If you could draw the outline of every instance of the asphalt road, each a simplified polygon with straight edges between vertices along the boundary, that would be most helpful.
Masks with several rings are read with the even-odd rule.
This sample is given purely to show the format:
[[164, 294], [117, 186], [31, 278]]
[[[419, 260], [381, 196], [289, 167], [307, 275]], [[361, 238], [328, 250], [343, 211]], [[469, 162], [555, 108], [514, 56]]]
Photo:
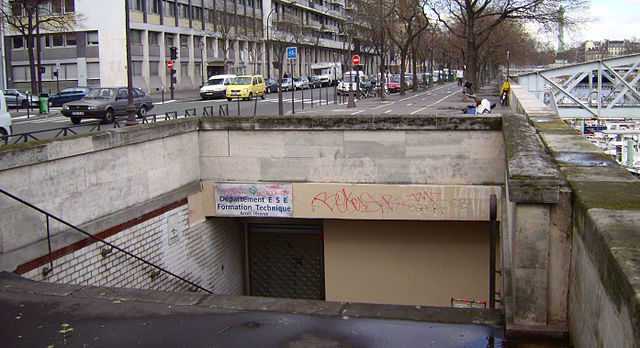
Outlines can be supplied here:
[[[446, 83], [403, 95], [397, 93], [386, 96], [385, 101], [378, 98], [371, 98], [356, 100], [356, 107], [348, 108], [346, 97], [334, 97], [334, 87], [300, 91], [295, 91], [292, 98], [291, 92], [283, 92], [283, 114], [288, 115], [372, 115], [396, 114], [413, 115], [462, 114], [461, 109], [473, 102], [464, 95], [455, 83]], [[160, 96], [154, 95], [154, 108], [149, 111], [149, 120], [155, 116], [159, 120], [163, 120], [168, 116], [201, 115], [250, 116], [257, 115], [261, 116], [278, 115], [278, 94], [268, 94], [264, 100], [259, 98], [252, 101], [245, 101], [220, 99], [200, 101], [198, 91], [183, 92], [173, 100], [164, 102]], [[101, 124], [99, 120], [84, 119], [79, 126], [72, 125], [69, 119], [60, 113], [61, 107], [53, 107], [47, 115], [38, 114], [36, 110], [31, 110], [29, 118], [24, 109], [19, 112], [12, 110], [13, 120], [13, 135], [9, 141], [12, 143], [37, 140], [76, 134], [124, 126], [127, 116], [120, 116], [115, 124]]]

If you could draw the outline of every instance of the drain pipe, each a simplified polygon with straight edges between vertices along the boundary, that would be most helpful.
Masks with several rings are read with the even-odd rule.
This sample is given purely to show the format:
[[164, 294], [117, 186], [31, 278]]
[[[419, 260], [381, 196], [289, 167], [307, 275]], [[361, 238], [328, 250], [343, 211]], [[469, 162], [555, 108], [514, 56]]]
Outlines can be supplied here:
[[497, 199], [495, 194], [490, 195], [490, 240], [489, 263], [490, 270], [489, 289], [489, 308], [495, 308], [496, 283], [496, 246], [498, 229], [497, 218]]

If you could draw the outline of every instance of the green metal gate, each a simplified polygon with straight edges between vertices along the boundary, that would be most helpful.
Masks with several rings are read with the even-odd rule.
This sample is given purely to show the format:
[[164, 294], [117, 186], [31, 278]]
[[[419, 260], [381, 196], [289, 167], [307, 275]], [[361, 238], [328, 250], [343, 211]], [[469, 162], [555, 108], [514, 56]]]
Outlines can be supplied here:
[[249, 266], [250, 295], [255, 296], [321, 300], [325, 300], [323, 246], [321, 225], [248, 224]]

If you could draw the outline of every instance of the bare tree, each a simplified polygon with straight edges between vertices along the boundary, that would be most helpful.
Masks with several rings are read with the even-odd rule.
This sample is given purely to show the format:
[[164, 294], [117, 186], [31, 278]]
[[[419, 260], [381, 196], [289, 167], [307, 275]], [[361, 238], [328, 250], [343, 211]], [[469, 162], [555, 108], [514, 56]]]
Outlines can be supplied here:
[[[0, 15], [4, 21], [8, 24], [9, 28], [20, 33], [25, 40], [27, 45], [30, 68], [31, 86], [31, 91], [37, 91], [38, 94], [42, 92], [42, 80], [40, 70], [40, 52], [41, 50], [39, 37], [41, 30], [49, 32], [62, 32], [73, 28], [83, 21], [83, 17], [79, 14], [72, 12], [64, 13], [61, 8], [59, 9], [52, 6], [44, 6], [50, 1], [46, 0], [16, 0], [9, 2], [3, 0], [0, 9]], [[37, 76], [36, 80], [33, 76]]]
[[223, 55], [223, 71], [225, 74], [229, 73], [228, 68], [230, 58], [229, 54], [231, 50], [231, 44], [241, 36], [237, 21], [238, 21], [238, 17], [235, 13], [236, 9], [232, 8], [235, 4], [228, 0], [223, 0], [223, 9], [218, 10], [216, 15], [217, 19], [216, 32], [209, 32], [208, 35], [213, 37], [217, 33], [219, 36], [219, 41], [222, 43], [221, 48]]
[[423, 0], [426, 7], [430, 8], [437, 18], [451, 33], [465, 42], [464, 48], [466, 68], [465, 77], [473, 83], [476, 88], [478, 84], [478, 73], [480, 65], [479, 51], [489, 40], [493, 31], [503, 22], [511, 19], [537, 22], [549, 26], [563, 19], [565, 25], [572, 25], [571, 21], [559, 16], [562, 9], [566, 11], [584, 6], [585, 1], [581, 0]]
[[380, 62], [379, 70], [380, 76], [381, 99], [385, 100], [386, 74], [385, 58], [389, 51], [390, 42], [387, 34], [386, 36], [387, 28], [390, 8], [386, 2], [388, 0], [356, 0], [355, 4], [357, 9], [356, 16], [356, 20], [366, 25], [368, 30], [362, 31], [361, 36], [363, 47], [371, 48], [379, 58]]
[[[279, 115], [283, 115], [284, 111], [282, 91], [282, 84], [283, 72], [286, 68], [285, 58], [285, 54], [287, 47], [297, 44], [305, 44], [309, 42], [309, 28], [305, 28], [301, 18], [297, 16], [291, 11], [284, 9], [277, 16], [274, 21], [273, 25], [270, 25], [271, 30], [269, 34], [270, 41], [274, 54], [274, 62], [275, 66], [278, 71], [278, 95]], [[292, 68], [292, 77], [294, 72]]]
[[395, 26], [390, 25], [386, 27], [388, 37], [395, 45], [399, 49], [400, 57], [400, 75], [401, 81], [400, 94], [405, 95], [405, 81], [406, 61], [408, 54], [413, 42], [420, 33], [427, 29], [429, 22], [420, 0], [392, 0], [389, 2], [390, 8], [390, 12], [394, 20]]

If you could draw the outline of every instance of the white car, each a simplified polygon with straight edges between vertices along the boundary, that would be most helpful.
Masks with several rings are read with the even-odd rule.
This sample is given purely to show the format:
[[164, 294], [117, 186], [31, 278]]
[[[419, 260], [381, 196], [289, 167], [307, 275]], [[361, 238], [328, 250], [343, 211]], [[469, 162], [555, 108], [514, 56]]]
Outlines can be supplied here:
[[221, 75], [215, 75], [210, 77], [200, 89], [200, 95], [203, 100], [214, 98], [224, 98], [226, 94], [227, 87], [232, 84], [232, 81], [238, 76], [231, 74], [225, 74]]
[[7, 110], [7, 106], [5, 101], [4, 94], [1, 90], [0, 93], [0, 145], [6, 145], [8, 142], [8, 136], [12, 134], [12, 121], [11, 116]]

